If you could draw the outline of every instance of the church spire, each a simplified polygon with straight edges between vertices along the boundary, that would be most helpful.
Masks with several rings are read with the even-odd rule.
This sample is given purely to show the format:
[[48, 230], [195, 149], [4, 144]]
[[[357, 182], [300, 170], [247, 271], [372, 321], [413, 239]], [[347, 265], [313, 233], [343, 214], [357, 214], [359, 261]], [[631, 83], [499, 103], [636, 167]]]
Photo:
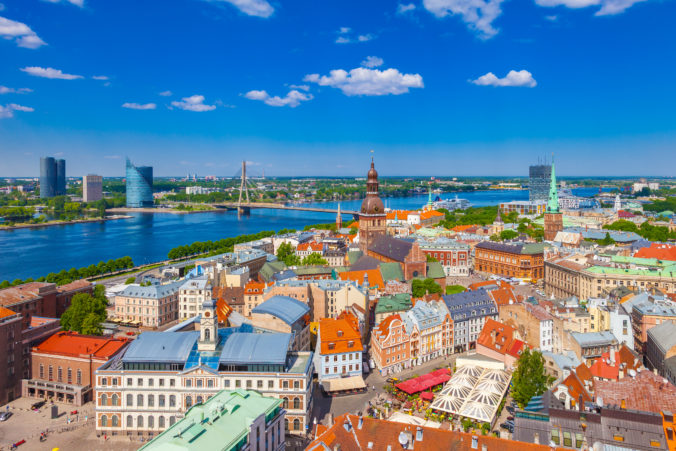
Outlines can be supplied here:
[[559, 213], [559, 205], [557, 188], [557, 184], [555, 172], [554, 156], [552, 154], [551, 178], [549, 194], [547, 206], [547, 212], [554, 213]]

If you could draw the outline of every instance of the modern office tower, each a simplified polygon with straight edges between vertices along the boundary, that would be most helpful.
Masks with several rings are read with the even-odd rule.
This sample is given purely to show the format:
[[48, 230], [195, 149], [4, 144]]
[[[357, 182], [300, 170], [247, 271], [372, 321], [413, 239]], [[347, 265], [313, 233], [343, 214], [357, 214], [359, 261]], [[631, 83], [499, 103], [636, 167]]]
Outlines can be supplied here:
[[540, 164], [536, 165], [529, 166], [529, 200], [532, 202], [548, 201], [550, 184], [551, 178], [552, 166], [545, 164]]
[[57, 195], [57, 167], [55, 159], [52, 157], [42, 157], [40, 160], [40, 198], [50, 198]]
[[66, 163], [64, 159], [58, 159], [55, 161], [56, 167], [56, 195], [58, 196], [62, 195], [66, 195]]
[[153, 168], [149, 166], [134, 166], [128, 158], [126, 161], [126, 207], [133, 208], [152, 207], [154, 204], [152, 187], [153, 185]]
[[92, 202], [100, 200], [103, 198], [102, 193], [102, 176], [98, 175], [90, 175], [83, 176], [83, 202]]

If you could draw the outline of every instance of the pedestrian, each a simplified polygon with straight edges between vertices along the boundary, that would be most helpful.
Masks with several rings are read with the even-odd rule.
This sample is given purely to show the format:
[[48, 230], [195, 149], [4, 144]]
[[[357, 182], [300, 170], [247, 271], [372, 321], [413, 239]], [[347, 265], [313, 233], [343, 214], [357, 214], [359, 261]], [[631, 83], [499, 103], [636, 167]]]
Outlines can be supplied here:
[[374, 392], [375, 390], [375, 385], [372, 385], [372, 388]]

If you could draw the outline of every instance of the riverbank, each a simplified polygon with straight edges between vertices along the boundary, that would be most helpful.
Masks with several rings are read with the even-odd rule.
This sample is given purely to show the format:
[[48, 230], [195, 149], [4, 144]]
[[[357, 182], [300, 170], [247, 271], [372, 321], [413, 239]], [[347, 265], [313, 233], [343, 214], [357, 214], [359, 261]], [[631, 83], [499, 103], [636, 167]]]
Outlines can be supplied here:
[[218, 211], [217, 209], [212, 208], [208, 209], [192, 210], [180, 210], [173, 208], [137, 208], [119, 207], [117, 208], [111, 208], [106, 210], [106, 212], [115, 213], [160, 213], [179, 214], [202, 213], [206, 213]]
[[52, 226], [91, 223], [110, 221], [124, 219], [131, 219], [133, 216], [123, 215], [115, 215], [103, 218], [93, 218], [70, 220], [57, 220], [34, 224], [27, 223], [23, 224], [16, 224], [9, 226], [0, 225], [0, 230], [12, 230], [25, 229], [40, 228]]

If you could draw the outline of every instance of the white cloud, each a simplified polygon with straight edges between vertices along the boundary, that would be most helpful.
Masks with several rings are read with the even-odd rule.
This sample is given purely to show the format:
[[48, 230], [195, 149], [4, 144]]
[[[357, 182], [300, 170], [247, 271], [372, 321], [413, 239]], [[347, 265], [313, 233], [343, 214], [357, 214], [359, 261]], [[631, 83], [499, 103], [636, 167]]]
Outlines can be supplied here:
[[554, 15], [548, 15], [550, 16], [545, 16], [545, 19], [549, 21], [554, 22], [558, 20], [558, 16]]
[[335, 43], [340, 44], [344, 44], [358, 42], [364, 42], [372, 40], [375, 36], [371, 34], [365, 34], [354, 36], [350, 36], [352, 33], [352, 29], [348, 27], [342, 27], [337, 32], [338, 36], [335, 41]]
[[265, 18], [271, 17], [275, 9], [265, 0], [216, 0], [219, 1], [223, 1], [231, 4], [247, 15]]
[[[84, 6], [84, 0], [63, 0], [66, 2], [77, 6], [82, 7]], [[52, 3], [59, 3], [62, 1], [60, 0], [44, 0]]]
[[478, 32], [481, 38], [486, 39], [493, 37], [499, 32], [493, 27], [492, 23], [502, 12], [500, 6], [503, 0], [423, 0], [423, 6], [438, 18], [442, 18], [451, 15], [460, 15], [463, 21], [468, 24], [470, 28]]
[[339, 29], [339, 33], [342, 34], [346, 34], [351, 32], [351, 28], [347, 27], [342, 27]]
[[369, 41], [373, 39], [373, 35], [369, 34], [365, 34], [367, 35], [359, 35], [357, 39], [358, 39], [359, 42], [364, 42]]
[[301, 92], [295, 89], [288, 92], [285, 97], [271, 96], [264, 90], [253, 90], [246, 93], [244, 95], [247, 99], [261, 101], [268, 105], [278, 107], [288, 106], [294, 108], [300, 105], [301, 101], [309, 101], [314, 97], [310, 94]]
[[339, 36], [336, 40], [335, 43], [340, 44], [344, 44], [352, 42], [350, 40], [350, 39], [343, 36]]
[[150, 103], [142, 104], [130, 102], [126, 102], [121, 106], [124, 108], [139, 110], [152, 110], [156, 109], [156, 104], [154, 103]]
[[535, 0], [536, 4], [545, 7], [553, 7], [564, 6], [573, 9], [578, 9], [593, 6], [602, 6], [595, 14], [596, 16], [613, 15], [621, 13], [635, 4], [646, 0]]
[[309, 91], [310, 90], [310, 86], [308, 85], [300, 85], [292, 84], [288, 86], [292, 89], [297, 89], [305, 91]]
[[25, 24], [2, 17], [0, 17], [0, 37], [9, 40], [15, 40], [17, 46], [26, 48], [35, 49], [46, 44], [40, 37]]
[[28, 112], [32, 112], [35, 110], [32, 108], [12, 103], [5, 106], [0, 105], [0, 119], [8, 118], [12, 118], [14, 115], [14, 111]]
[[217, 107], [214, 105], [210, 105], [204, 104], [205, 97], [201, 95], [192, 95], [194, 96], [186, 97], [182, 98], [182, 101], [172, 101], [171, 105], [177, 108], [182, 109], [187, 111], [200, 112], [204, 112], [213, 110]]
[[508, 87], [534, 87], [538, 84], [530, 72], [523, 70], [518, 71], [510, 70], [508, 74], [503, 78], [498, 78], [491, 72], [488, 73], [474, 80], [470, 80], [470, 82], [476, 85], [485, 86]]
[[372, 68], [382, 66], [384, 63], [383, 59], [379, 57], [375, 56], [367, 56], [365, 60], [361, 62], [361, 65], [368, 68]]
[[370, 69], [361, 67], [350, 70], [349, 72], [341, 69], [330, 71], [330, 75], [326, 76], [321, 76], [318, 74], [309, 74], [305, 76], [304, 81], [309, 82], [316, 83], [322, 86], [329, 86], [341, 89], [344, 94], [349, 96], [360, 95], [374, 96], [391, 94], [396, 95], [408, 93], [410, 88], [424, 88], [422, 76], [418, 74], [402, 74], [396, 69], [391, 68], [386, 70]]
[[106, 81], [104, 80], [109, 80], [109, 77], [107, 76], [92, 76], [91, 78], [95, 80], [101, 80]]
[[75, 75], [64, 73], [60, 70], [55, 69], [51, 68], [46, 68], [38, 67], [32, 66], [34, 67], [26, 67], [19, 70], [23, 71], [34, 76], [52, 79], [56, 79], [71, 80], [84, 78], [80, 75]]
[[397, 14], [404, 14], [410, 11], [412, 11], [416, 9], [416, 5], [413, 3], [407, 4], [403, 4], [399, 3], [397, 7]]
[[29, 88], [18, 88], [20, 89], [11, 88], [4, 86], [0, 85], [0, 96], [1, 94], [5, 94], [16, 93], [21, 94], [33, 92], [33, 90]]
[[159, 95], [162, 96], [167, 97], [172, 95], [173, 93], [171, 91], [167, 90], [167, 91], [160, 92]]

